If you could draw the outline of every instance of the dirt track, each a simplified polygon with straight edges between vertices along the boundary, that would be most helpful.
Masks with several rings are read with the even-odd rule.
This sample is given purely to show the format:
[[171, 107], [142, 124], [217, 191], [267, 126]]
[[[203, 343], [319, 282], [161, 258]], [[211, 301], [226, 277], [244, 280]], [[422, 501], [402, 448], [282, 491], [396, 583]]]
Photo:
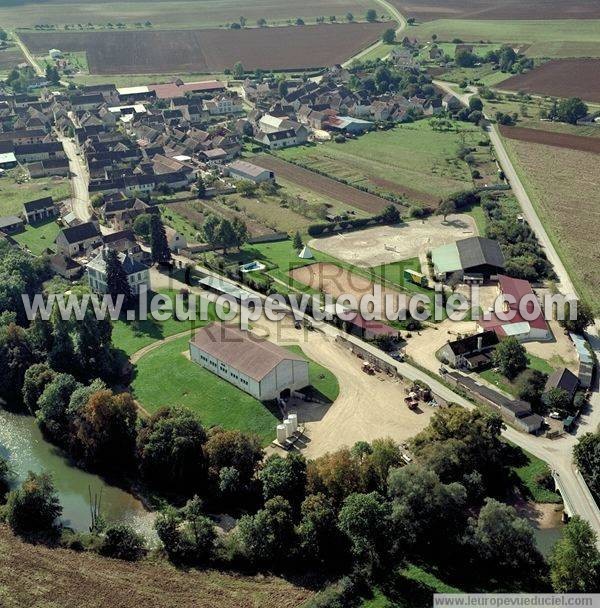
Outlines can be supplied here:
[[46, 53], [48, 48], [59, 48], [65, 51], [86, 51], [91, 74], [153, 74], [167, 72], [220, 72], [241, 61], [247, 70], [261, 68], [266, 70], [315, 68], [338, 64], [378, 39], [385, 30], [396, 25], [394, 21], [371, 23], [353, 23], [243, 29], [239, 30], [211, 29], [189, 30], [124, 31], [71, 33], [55, 32], [22, 34], [21, 39], [32, 51]]
[[377, 214], [382, 212], [390, 203], [381, 197], [362, 191], [319, 174], [270, 155], [261, 155], [255, 159], [259, 165], [272, 171], [291, 182], [310, 189], [321, 195], [357, 208], [370, 213]]
[[[559, 97], [577, 97], [592, 102], [600, 102], [600, 59], [564, 59], [550, 61], [526, 73], [514, 76], [502, 82], [500, 87], [504, 90], [521, 91], [526, 93], [547, 95]], [[600, 12], [600, 2], [598, 6]]]
[[546, 131], [540, 129], [536, 129], [516, 127], [500, 126], [500, 131], [503, 136], [515, 140], [548, 145], [556, 147], [595, 153], [600, 155], [600, 138], [579, 136], [562, 133]]

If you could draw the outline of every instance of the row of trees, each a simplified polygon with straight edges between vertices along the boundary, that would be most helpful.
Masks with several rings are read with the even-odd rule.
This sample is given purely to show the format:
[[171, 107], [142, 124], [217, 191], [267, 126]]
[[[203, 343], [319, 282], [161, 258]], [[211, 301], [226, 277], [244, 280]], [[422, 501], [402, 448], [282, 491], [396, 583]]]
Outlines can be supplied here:
[[202, 226], [201, 233], [202, 237], [207, 244], [214, 248], [222, 248], [225, 255], [230, 247], [235, 247], [239, 249], [248, 239], [249, 234], [245, 223], [237, 216], [231, 220], [220, 217], [214, 214], [208, 214], [205, 219]]

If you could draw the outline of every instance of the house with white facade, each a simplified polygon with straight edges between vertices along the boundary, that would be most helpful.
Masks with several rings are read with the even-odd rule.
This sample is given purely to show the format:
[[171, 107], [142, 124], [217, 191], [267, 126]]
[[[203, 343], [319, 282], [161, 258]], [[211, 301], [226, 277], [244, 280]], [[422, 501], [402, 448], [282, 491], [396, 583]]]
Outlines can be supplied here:
[[289, 396], [291, 391], [303, 389], [310, 384], [307, 361], [298, 355], [238, 327], [234, 325], [223, 324], [214, 322], [198, 330], [193, 340], [189, 343], [191, 360], [261, 401], [268, 401]]
[[[148, 292], [150, 289], [150, 275], [148, 266], [140, 262], [136, 261], [133, 257], [126, 253], [118, 252], [117, 256], [122, 265], [133, 295], [139, 295], [143, 286]], [[97, 293], [103, 294], [107, 292], [107, 269], [106, 256], [107, 248], [103, 248], [86, 266], [86, 271], [90, 288]]]

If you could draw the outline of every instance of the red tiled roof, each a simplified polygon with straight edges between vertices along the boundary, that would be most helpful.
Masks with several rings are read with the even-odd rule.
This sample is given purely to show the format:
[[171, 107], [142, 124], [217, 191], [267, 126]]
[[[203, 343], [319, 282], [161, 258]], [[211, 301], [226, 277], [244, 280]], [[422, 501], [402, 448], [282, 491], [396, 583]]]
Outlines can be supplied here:
[[398, 335], [398, 331], [392, 327], [380, 322], [373, 320], [365, 320], [359, 313], [355, 313], [354, 317], [348, 319], [348, 322], [366, 331], [368, 331], [375, 335], [385, 335], [396, 336]]
[[148, 89], [155, 91], [158, 98], [167, 99], [181, 97], [187, 92], [206, 92], [223, 90], [227, 87], [223, 82], [215, 80], [192, 83], [186, 83], [179, 85], [173, 83], [149, 85]]

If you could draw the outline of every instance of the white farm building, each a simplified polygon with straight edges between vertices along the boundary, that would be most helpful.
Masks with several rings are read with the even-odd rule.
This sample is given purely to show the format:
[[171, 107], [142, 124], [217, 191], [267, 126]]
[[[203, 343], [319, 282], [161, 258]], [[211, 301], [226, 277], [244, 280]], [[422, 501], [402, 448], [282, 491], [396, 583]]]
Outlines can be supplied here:
[[233, 325], [227, 325], [219, 323], [212, 323], [197, 331], [194, 339], [190, 341], [190, 359], [261, 401], [267, 401], [288, 396], [291, 391], [301, 389], [309, 385], [308, 362], [298, 355]]

